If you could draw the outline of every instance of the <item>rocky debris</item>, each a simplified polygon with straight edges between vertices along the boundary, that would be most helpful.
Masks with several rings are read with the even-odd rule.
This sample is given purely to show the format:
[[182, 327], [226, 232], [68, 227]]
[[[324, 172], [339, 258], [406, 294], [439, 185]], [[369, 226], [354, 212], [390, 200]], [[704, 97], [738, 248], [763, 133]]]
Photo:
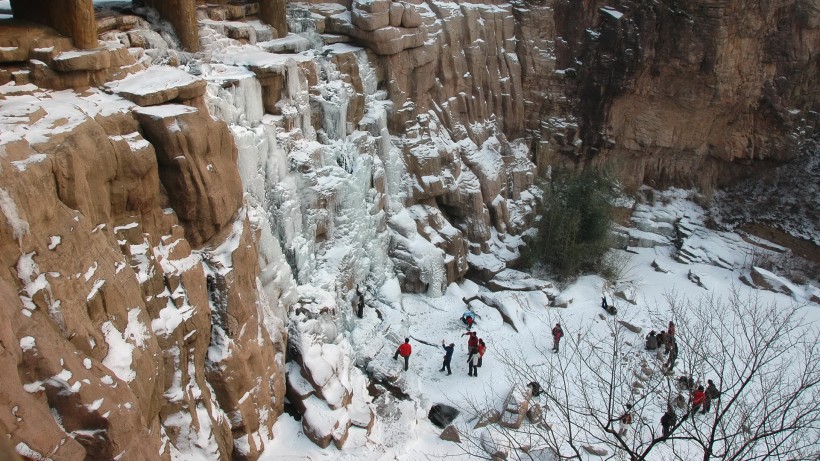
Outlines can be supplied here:
[[628, 330], [633, 333], [640, 334], [642, 330], [641, 328], [626, 321], [622, 320], [618, 320], [618, 323]]
[[775, 292], [780, 292], [792, 296], [802, 294], [802, 290], [790, 282], [786, 279], [759, 267], [752, 267], [749, 272], [749, 276], [753, 285], [759, 288]]
[[530, 423], [535, 424], [542, 422], [543, 417], [543, 413], [541, 405], [536, 403], [529, 407], [526, 413], [527, 418]]
[[505, 427], [516, 429], [520, 427], [527, 415], [527, 412], [530, 406], [531, 388], [527, 387], [522, 388], [514, 387], [507, 396], [504, 401], [498, 424]]
[[461, 443], [461, 439], [458, 430], [452, 425], [448, 425], [442, 432], [440, 435], [440, 439], [457, 443]]
[[706, 287], [703, 283], [702, 279], [702, 275], [692, 271], [693, 270], [689, 270], [687, 274], [687, 278], [698, 286], [702, 288], [706, 289]]
[[498, 410], [492, 409], [480, 415], [474, 427], [474, 429], [482, 428], [495, 423], [499, 421], [501, 414]]
[[458, 410], [445, 404], [434, 404], [428, 413], [428, 417], [432, 423], [441, 428], [444, 428], [450, 425], [460, 413]]
[[660, 265], [657, 261], [658, 260], [653, 260], [652, 264], [651, 262], [651, 267], [653, 267], [656, 272], [665, 273], [669, 273], [672, 271], [671, 270]]

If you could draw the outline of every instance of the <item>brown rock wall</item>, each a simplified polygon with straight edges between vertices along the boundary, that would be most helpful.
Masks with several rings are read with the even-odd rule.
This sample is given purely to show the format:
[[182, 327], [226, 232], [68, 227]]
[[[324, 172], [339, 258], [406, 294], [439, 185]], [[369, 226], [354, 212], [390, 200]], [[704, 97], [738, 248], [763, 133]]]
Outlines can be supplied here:
[[[125, 100], [98, 93], [81, 101], [65, 91], [58, 96], [37, 89], [38, 95], [3, 96], [0, 100], [4, 137], [0, 159], [0, 268], [0, 348], [0, 365], [8, 378], [0, 393], [0, 423], [9, 429], [13, 446], [23, 443], [39, 455], [56, 459], [169, 459], [171, 451], [209, 450], [211, 459], [254, 459], [262, 449], [250, 434], [270, 435], [270, 428], [281, 410], [284, 391], [284, 331], [277, 332], [275, 345], [260, 318], [256, 285], [258, 269], [255, 237], [245, 217], [238, 214], [242, 199], [234, 145], [226, 126], [191, 107], [155, 106], [155, 118], [144, 112], [136, 114]], [[224, 275], [217, 280], [206, 276], [206, 269], [225, 259], [214, 255], [227, 255], [230, 267], [218, 266]], [[230, 355], [224, 360], [209, 352], [225, 337]], [[162, 182], [168, 162], [184, 180]], [[247, 435], [249, 443], [234, 452], [235, 440]], [[217, 299], [225, 299], [226, 311], [213, 310]], [[192, 440], [208, 440], [208, 448], [190, 445]], [[226, 336], [215, 335], [218, 325]]]
[[[558, 115], [573, 123], [552, 124], [545, 114], [554, 113], [554, 102], [548, 98], [543, 104], [528, 104], [528, 112], [542, 121], [539, 150], [546, 162], [561, 163], [591, 160], [595, 163], [613, 162], [630, 187], [646, 182], [659, 186], [671, 185], [696, 186], [708, 189], [750, 172], [762, 160], [783, 161], [796, 154], [802, 135], [792, 135], [812, 129], [805, 115], [819, 107], [817, 93], [808, 90], [818, 71], [810, 44], [820, 42], [820, 9], [817, 2], [778, 1], [761, 3], [701, 0], [670, 5], [623, 1], [605, 7], [604, 2], [586, 1], [580, 5], [564, 1], [551, 2], [555, 12], [551, 19], [555, 29], [555, 63], [561, 74], [549, 80], [562, 84], [572, 110], [570, 117], [562, 108]], [[519, 16], [523, 25], [531, 13], [522, 8]]]
[[185, 227], [188, 240], [195, 246], [201, 245], [232, 220], [242, 201], [242, 186], [236, 167], [237, 151], [226, 123], [214, 121], [207, 112], [200, 111], [189, 106], [161, 106], [158, 110], [144, 108], [135, 112], [147, 140], [156, 147], [160, 179], [172, 205]]

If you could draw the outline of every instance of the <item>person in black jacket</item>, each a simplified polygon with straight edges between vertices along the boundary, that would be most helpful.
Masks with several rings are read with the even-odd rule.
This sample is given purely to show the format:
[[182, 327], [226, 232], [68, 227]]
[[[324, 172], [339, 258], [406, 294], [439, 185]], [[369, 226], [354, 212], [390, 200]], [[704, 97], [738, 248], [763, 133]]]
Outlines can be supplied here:
[[447, 370], [447, 374], [450, 375], [452, 374], [450, 365], [455, 346], [453, 342], [447, 347], [442, 339], [442, 346], [445, 351], [444, 359], [442, 367], [439, 371], [443, 371]]
[[706, 381], [708, 384], [705, 391], [706, 393], [706, 399], [701, 413], [704, 414], [708, 413], [710, 410], [712, 401], [719, 399], [721, 394], [711, 379]]
[[363, 291], [360, 285], [357, 285], [357, 292], [356, 290], [357, 298], [357, 318], [363, 318], [363, 313], [365, 305], [365, 296]]
[[667, 437], [670, 434], [672, 426], [676, 425], [676, 414], [670, 404], [665, 412], [662, 416], [660, 420], [662, 427], [662, 431], [663, 437]]

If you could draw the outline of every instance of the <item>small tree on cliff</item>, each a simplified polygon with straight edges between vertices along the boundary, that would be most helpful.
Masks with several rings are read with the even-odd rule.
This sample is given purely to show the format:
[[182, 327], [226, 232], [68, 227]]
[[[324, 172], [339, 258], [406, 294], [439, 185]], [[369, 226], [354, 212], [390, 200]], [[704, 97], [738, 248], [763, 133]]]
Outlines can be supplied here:
[[[704, 298], [691, 302], [672, 294], [666, 298], [672, 315], [677, 321], [677, 337], [681, 360], [676, 373], [665, 373], [655, 352], [643, 351], [642, 339], [611, 318], [606, 319], [608, 329], [590, 329], [566, 337], [562, 353], [554, 354], [544, 349], [536, 358], [513, 351], [499, 351], [498, 357], [506, 366], [513, 385], [521, 386], [533, 381], [540, 384], [544, 394], [538, 399], [544, 406], [544, 421], [511, 429], [493, 423], [477, 431], [469, 427], [464, 430], [468, 442], [462, 446], [472, 455], [487, 458], [487, 439], [512, 459], [585, 459], [591, 452], [605, 450], [612, 459], [645, 460], [782, 460], [815, 459], [820, 455], [820, 354], [817, 325], [803, 323], [801, 307], [765, 304], [756, 295], [743, 299], [734, 291], [728, 299]], [[681, 373], [692, 377], [696, 385], [712, 378], [722, 393], [706, 414], [691, 414], [690, 391], [677, 384]], [[670, 405], [678, 416], [668, 436], [663, 436], [659, 419]], [[621, 419], [629, 403], [632, 423], [623, 427]], [[478, 406], [470, 409], [481, 414]]]
[[559, 277], [570, 277], [584, 271], [600, 270], [604, 255], [610, 247], [610, 230], [613, 213], [613, 202], [619, 194], [617, 183], [611, 176], [601, 170], [589, 168], [578, 173], [562, 170], [553, 171], [544, 191], [543, 209], [536, 237], [530, 246], [529, 259], [531, 263], [543, 263], [551, 267]]

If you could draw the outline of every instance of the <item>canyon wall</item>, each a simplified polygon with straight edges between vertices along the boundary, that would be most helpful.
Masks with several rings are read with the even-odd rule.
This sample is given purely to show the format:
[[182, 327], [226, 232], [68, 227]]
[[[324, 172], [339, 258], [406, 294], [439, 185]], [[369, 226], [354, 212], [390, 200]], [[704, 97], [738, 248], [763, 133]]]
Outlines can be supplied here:
[[[572, 72], [572, 84], [567, 94], [576, 101], [572, 110], [574, 139], [582, 141], [577, 149], [570, 149], [566, 133], [541, 129], [542, 155], [552, 159], [559, 152], [564, 161], [574, 154], [579, 160], [613, 164], [629, 186], [647, 183], [661, 187], [671, 185], [694, 186], [710, 191], [715, 185], [728, 184], [755, 170], [794, 158], [802, 141], [816, 132], [820, 102], [814, 87], [818, 77], [817, 45], [820, 41], [820, 1], [733, 2], [718, 0], [665, 2], [618, 1], [553, 2], [556, 31], [556, 65], [563, 73]], [[547, 108], [534, 118], [544, 120], [552, 110]]]
[[[516, 265], [540, 195], [535, 179], [556, 165], [613, 164], [629, 187], [644, 183], [713, 186], [740, 176], [750, 168], [788, 160], [803, 139], [813, 135], [818, 109], [816, 48], [820, 18], [817, 1], [730, 2], [714, 0], [683, 2], [399, 2], [375, 0], [331, 3], [290, 3], [287, 13], [279, 2], [207, 5], [196, 8], [200, 54], [181, 52], [169, 26], [145, 10], [99, 11], [99, 48], [79, 52], [53, 31], [17, 22], [0, 32], [0, 268], [2, 370], [8, 378], [0, 394], [0, 423], [18, 454], [28, 459], [255, 459], [274, 436], [273, 425], [286, 406], [301, 417], [303, 432], [318, 445], [343, 447], [352, 430], [365, 432], [371, 440], [392, 443], [404, 423], [389, 416], [414, 411], [413, 405], [374, 391], [372, 384], [409, 385], [383, 361], [407, 333], [402, 291], [442, 295], [451, 283], [468, 277], [491, 286], [499, 273]], [[359, 286], [368, 306], [360, 316], [352, 307]]]

